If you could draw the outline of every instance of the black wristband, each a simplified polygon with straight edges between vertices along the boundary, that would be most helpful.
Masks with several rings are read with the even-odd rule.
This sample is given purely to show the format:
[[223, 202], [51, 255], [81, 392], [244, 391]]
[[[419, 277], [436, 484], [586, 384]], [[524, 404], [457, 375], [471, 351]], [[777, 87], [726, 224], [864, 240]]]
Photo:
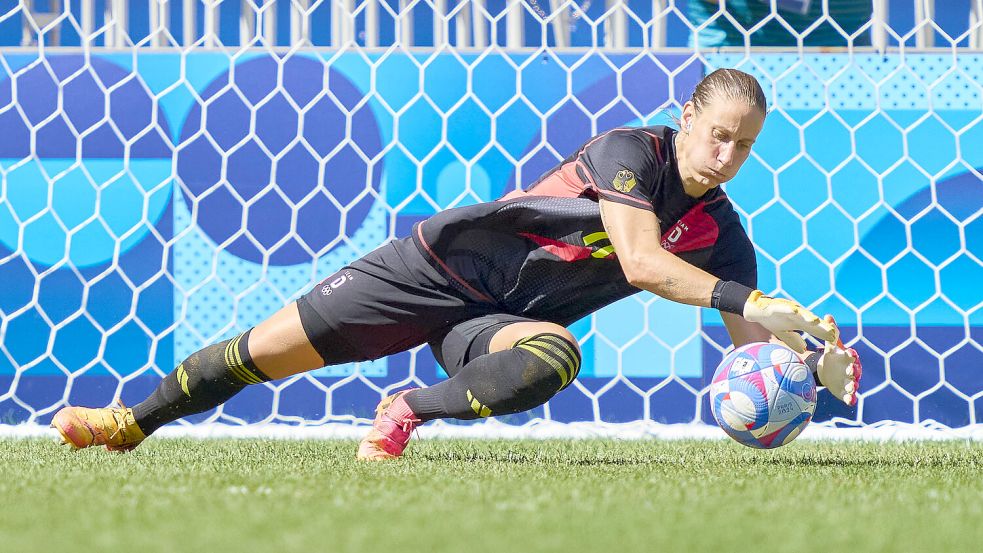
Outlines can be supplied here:
[[824, 386], [820, 381], [818, 373], [818, 367], [819, 361], [822, 355], [822, 350], [820, 349], [815, 352], [811, 352], [804, 358], [803, 362], [813, 375], [817, 385]]
[[732, 313], [743, 316], [744, 307], [747, 302], [749, 297], [754, 290], [735, 281], [727, 281], [719, 280], [716, 284], [712, 294], [710, 307], [722, 311]]

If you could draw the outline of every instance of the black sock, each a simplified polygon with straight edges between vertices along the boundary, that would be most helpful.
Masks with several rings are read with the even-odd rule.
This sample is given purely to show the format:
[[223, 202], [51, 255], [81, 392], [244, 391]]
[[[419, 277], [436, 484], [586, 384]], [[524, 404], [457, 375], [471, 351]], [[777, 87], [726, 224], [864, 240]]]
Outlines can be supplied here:
[[186, 416], [203, 412], [222, 404], [248, 385], [271, 380], [256, 367], [248, 353], [248, 339], [250, 330], [238, 337], [207, 347], [193, 354], [163, 379], [151, 396], [133, 408], [135, 420], [146, 436], [165, 424]]
[[581, 358], [578, 347], [559, 335], [545, 333], [520, 340], [513, 348], [477, 357], [467, 364], [455, 375], [447, 380], [428, 388], [408, 392], [404, 397], [413, 411], [422, 421], [442, 418], [472, 419], [523, 412], [543, 404], [559, 391], [571, 383], [579, 371]]

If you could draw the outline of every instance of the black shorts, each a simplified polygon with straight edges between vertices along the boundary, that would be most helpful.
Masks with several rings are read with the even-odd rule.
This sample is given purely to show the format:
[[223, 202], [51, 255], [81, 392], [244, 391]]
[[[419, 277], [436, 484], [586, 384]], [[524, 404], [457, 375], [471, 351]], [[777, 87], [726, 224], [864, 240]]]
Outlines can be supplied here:
[[509, 324], [531, 319], [502, 313], [494, 304], [478, 302], [455, 288], [425, 258], [409, 238], [386, 244], [340, 270], [317, 285], [297, 301], [302, 324], [309, 339], [327, 365], [378, 359], [428, 342], [437, 360], [451, 376], [472, 358], [487, 353], [490, 340], [498, 330]]
[[449, 376], [453, 376], [466, 364], [476, 357], [488, 353], [491, 340], [498, 331], [507, 325], [519, 322], [531, 322], [530, 318], [501, 313], [494, 313], [463, 321], [447, 329], [443, 333], [428, 340], [431, 349], [438, 362], [445, 370]]

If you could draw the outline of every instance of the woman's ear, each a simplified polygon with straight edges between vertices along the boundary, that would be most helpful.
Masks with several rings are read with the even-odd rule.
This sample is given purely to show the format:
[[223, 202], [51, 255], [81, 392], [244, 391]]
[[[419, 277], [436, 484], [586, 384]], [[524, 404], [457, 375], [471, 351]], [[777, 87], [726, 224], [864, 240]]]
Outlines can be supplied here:
[[687, 101], [682, 108], [680, 121], [681, 125], [681, 129], [687, 133], [691, 131], [692, 126], [695, 115], [695, 107], [691, 101]]

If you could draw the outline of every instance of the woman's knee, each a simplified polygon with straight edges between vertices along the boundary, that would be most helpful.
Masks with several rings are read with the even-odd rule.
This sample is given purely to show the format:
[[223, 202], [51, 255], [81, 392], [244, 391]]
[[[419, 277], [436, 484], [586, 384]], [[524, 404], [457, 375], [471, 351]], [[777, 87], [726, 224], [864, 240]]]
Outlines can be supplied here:
[[540, 334], [553, 334], [562, 338], [580, 353], [579, 345], [576, 339], [569, 330], [559, 324], [542, 321], [531, 321], [527, 322], [519, 322], [510, 324], [500, 329], [491, 340], [489, 346], [489, 353], [514, 347], [521, 340]]
[[578, 342], [567, 329], [557, 324], [545, 322], [532, 322], [509, 325], [512, 331], [504, 334], [501, 332], [494, 338], [499, 339], [499, 345], [508, 344], [508, 348], [524, 352], [525, 364], [523, 375], [523, 387], [530, 393], [547, 398], [570, 385], [579, 373], [582, 357]]

